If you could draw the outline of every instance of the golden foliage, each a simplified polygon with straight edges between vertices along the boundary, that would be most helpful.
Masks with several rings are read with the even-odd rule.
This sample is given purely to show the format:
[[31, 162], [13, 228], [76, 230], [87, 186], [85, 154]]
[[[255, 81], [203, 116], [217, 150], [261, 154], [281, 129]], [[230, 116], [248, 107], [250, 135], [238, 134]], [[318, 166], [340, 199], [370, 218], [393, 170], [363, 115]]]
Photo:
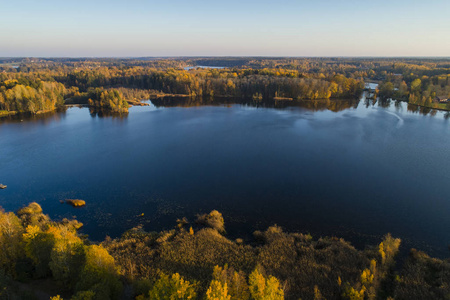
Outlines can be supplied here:
[[231, 300], [231, 296], [228, 293], [228, 288], [226, 283], [222, 284], [221, 282], [217, 280], [212, 280], [214, 281], [211, 281], [210, 285], [206, 293], [206, 299], [209, 300]]
[[284, 299], [284, 292], [281, 288], [278, 279], [272, 276], [266, 277], [260, 273], [256, 268], [249, 276], [249, 287], [252, 298], [256, 300], [280, 300]]

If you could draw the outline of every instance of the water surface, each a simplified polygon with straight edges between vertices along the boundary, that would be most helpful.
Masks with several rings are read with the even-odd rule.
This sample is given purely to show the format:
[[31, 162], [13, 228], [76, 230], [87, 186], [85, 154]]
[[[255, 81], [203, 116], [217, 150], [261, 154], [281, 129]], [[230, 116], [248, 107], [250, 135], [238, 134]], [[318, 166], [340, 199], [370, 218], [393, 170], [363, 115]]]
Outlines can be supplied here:
[[[83, 231], [98, 241], [108, 235], [114, 237], [141, 223], [146, 229], [156, 231], [173, 228], [176, 219], [185, 216], [192, 222], [197, 214], [216, 209], [224, 214], [228, 236], [248, 238], [254, 230], [262, 230], [275, 223], [290, 231], [310, 232], [314, 236], [333, 235], [346, 238], [359, 247], [366, 243], [376, 243], [387, 231], [403, 239], [405, 247], [415, 247], [439, 256], [447, 256], [447, 247], [450, 243], [450, 183], [448, 152], [450, 145], [449, 123], [445, 113], [409, 106], [404, 103], [362, 101], [306, 101], [302, 103], [260, 103], [205, 105], [188, 100], [157, 100], [149, 107], [132, 107], [127, 117], [102, 117], [90, 114], [87, 108], [70, 108], [64, 113], [24, 120], [4, 120], [0, 122], [0, 182], [8, 185], [7, 190], [0, 190], [0, 205], [7, 210], [15, 210], [32, 201], [37, 201], [52, 218], [76, 217], [85, 224]], [[58, 202], [64, 198], [79, 198], [87, 201], [87, 206], [78, 210]]]

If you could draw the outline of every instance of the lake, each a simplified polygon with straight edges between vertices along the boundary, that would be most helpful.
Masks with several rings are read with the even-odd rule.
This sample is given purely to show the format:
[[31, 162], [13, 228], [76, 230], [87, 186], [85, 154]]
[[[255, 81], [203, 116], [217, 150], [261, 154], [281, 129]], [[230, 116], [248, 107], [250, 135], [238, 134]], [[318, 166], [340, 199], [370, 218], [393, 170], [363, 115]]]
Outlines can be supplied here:
[[[288, 231], [310, 232], [314, 237], [332, 235], [345, 238], [358, 247], [378, 243], [383, 235], [389, 232], [402, 239], [404, 249], [414, 247], [440, 257], [448, 256], [447, 247], [450, 243], [450, 164], [448, 156], [450, 147], [450, 124], [446, 113], [395, 102], [375, 102], [364, 98], [360, 100], [344, 100], [264, 103], [250, 101], [237, 104], [230, 99], [218, 105], [186, 99], [153, 100], [147, 107], [132, 107], [125, 117], [92, 115], [87, 108], [70, 108], [65, 112], [25, 119], [0, 119], [0, 182], [9, 186], [0, 192], [0, 206], [14, 211], [32, 201], [37, 201], [52, 218], [76, 217], [85, 224], [82, 231], [95, 240], [101, 240], [107, 235], [114, 237], [141, 223], [149, 232], [174, 228], [176, 219], [184, 216], [194, 222], [195, 215], [216, 209], [223, 213], [228, 236], [250, 238], [253, 230], [263, 230], [276, 223]], [[67, 198], [86, 199], [87, 206], [77, 209], [58, 201]]]
[[214, 66], [207, 66], [197, 65], [195, 66], [190, 66], [184, 67], [184, 70], [188, 70], [200, 68], [201, 69], [223, 69], [226, 67]]

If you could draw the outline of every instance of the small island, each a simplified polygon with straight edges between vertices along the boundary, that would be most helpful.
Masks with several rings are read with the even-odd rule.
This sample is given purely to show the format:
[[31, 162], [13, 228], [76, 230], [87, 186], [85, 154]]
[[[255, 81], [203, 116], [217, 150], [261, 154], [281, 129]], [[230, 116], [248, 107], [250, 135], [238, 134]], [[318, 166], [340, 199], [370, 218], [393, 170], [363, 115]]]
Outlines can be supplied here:
[[71, 206], [76, 207], [82, 207], [86, 205], [84, 204], [86, 204], [84, 200], [76, 199], [66, 199], [64, 202], [71, 205]]

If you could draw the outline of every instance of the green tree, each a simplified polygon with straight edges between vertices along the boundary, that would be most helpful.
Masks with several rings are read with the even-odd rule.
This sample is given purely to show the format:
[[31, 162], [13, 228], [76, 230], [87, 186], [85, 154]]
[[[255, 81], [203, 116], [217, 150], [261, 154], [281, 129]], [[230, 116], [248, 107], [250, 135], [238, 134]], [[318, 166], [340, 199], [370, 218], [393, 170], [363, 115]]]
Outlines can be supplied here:
[[16, 277], [16, 265], [19, 259], [23, 258], [25, 255], [23, 250], [22, 239], [22, 235], [24, 231], [20, 221], [16, 215], [12, 212], [6, 213], [0, 208], [0, 268], [4, 269], [6, 273], [10, 275], [14, 278]]
[[27, 256], [33, 261], [36, 271], [36, 277], [45, 277], [51, 273], [50, 267], [51, 257], [52, 250], [56, 242], [54, 234], [41, 231], [38, 226], [29, 225], [26, 230], [23, 239], [25, 243], [25, 247], [24, 248]]
[[149, 299], [156, 300], [165, 300], [188, 299], [195, 299], [197, 295], [196, 288], [196, 284], [192, 284], [188, 281], [184, 280], [178, 273], [176, 273], [169, 277], [168, 275], [162, 274], [149, 293]]
[[119, 279], [119, 271], [112, 256], [101, 246], [97, 245], [85, 246], [85, 263], [76, 286], [76, 290], [80, 291], [93, 290], [98, 295], [102, 294], [109, 299], [118, 299], [122, 289], [122, 285]]
[[85, 261], [85, 248], [83, 243], [76, 233], [74, 229], [63, 226], [58, 226], [56, 227], [50, 227], [47, 232], [54, 235], [56, 242], [52, 250], [51, 255], [50, 269], [54, 278], [63, 284], [68, 287], [74, 287], [78, 280], [82, 268], [83, 268]]
[[415, 94], [417, 95], [421, 93], [422, 81], [418, 78], [413, 81], [412, 80], [411, 87], [411, 93]]
[[72, 300], [92, 300], [97, 299], [96, 294], [94, 291], [89, 290], [87, 291], [81, 291], [76, 293], [71, 299]]

